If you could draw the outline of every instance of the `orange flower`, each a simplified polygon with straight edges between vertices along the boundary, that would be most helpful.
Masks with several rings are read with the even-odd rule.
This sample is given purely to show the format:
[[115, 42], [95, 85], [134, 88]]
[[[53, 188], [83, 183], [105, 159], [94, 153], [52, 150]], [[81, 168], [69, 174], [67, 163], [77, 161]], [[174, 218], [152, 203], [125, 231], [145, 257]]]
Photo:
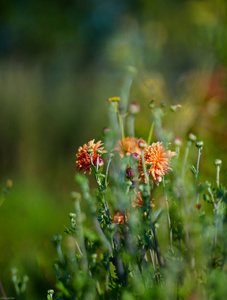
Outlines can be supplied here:
[[120, 156], [122, 157], [126, 155], [128, 156], [135, 152], [141, 155], [141, 149], [139, 147], [137, 142], [138, 142], [137, 138], [133, 137], [127, 137], [123, 140], [120, 140], [119, 142], [119, 146], [115, 148], [115, 150], [120, 152]]
[[[174, 155], [175, 157], [176, 153], [169, 150], [166, 151], [162, 144], [162, 142], [156, 142], [158, 143], [154, 143], [150, 146], [144, 149], [144, 152], [145, 166], [148, 167], [148, 171], [149, 175], [151, 175], [154, 181], [157, 185], [162, 181], [162, 176], [166, 174], [170, 171], [172, 170], [170, 166], [170, 160]], [[138, 167], [139, 177], [140, 178], [142, 178], [145, 182], [145, 177], [143, 169], [142, 160], [141, 160]]]
[[[104, 144], [100, 141], [99, 141], [96, 143], [93, 142], [95, 141], [94, 139], [90, 141], [89, 140], [88, 144], [84, 144], [83, 147], [79, 147], [78, 152], [76, 155], [77, 160], [76, 161], [76, 166], [78, 170], [79, 171], [84, 170], [84, 175], [88, 170], [90, 174], [91, 172], [91, 160], [89, 155], [87, 152], [88, 148], [92, 149], [94, 151], [91, 153], [92, 159], [93, 162], [96, 158], [97, 160], [97, 150], [102, 150], [105, 148], [103, 147], [99, 147], [103, 145]], [[105, 152], [107, 151], [102, 151]], [[101, 156], [100, 154], [99, 157]]]
[[119, 212], [117, 212], [117, 216], [116, 214], [113, 218], [113, 223], [116, 224], [123, 224], [128, 221], [129, 213], [126, 212], [125, 217], [125, 219], [123, 213]]

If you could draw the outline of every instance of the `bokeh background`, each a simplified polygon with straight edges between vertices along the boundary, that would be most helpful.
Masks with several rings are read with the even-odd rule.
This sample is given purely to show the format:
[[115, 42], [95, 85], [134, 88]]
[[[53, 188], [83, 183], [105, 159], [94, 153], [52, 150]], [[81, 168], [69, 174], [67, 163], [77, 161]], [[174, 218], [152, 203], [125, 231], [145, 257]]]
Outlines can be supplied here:
[[16, 267], [20, 274], [28, 274], [28, 299], [45, 299], [46, 290], [54, 286], [55, 274], [52, 264], [56, 255], [51, 240], [55, 233], [64, 234], [64, 225], [69, 226], [68, 213], [73, 210], [70, 192], [77, 189], [74, 179], [75, 171], [75, 154], [79, 146], [94, 138], [101, 139], [103, 127], [108, 126], [107, 97], [122, 96], [129, 81], [133, 79], [129, 100], [138, 102], [141, 106], [141, 112], [136, 121], [136, 132], [138, 137], [146, 138], [149, 132], [151, 117], [148, 108], [149, 101], [154, 97], [158, 105], [165, 101], [168, 105], [181, 104], [182, 108], [179, 112], [166, 114], [163, 120], [164, 130], [174, 137], [179, 136], [185, 143], [187, 134], [192, 131], [205, 143], [201, 165], [204, 178], [215, 182], [214, 158], [219, 158], [223, 160], [221, 180], [224, 184], [227, 178], [227, 164], [225, 160], [227, 145], [226, 115], [227, 111], [227, 2], [223, 0], [161, 0], [157, 1], [143, 0], [45, 0], [33, 1], [27, 0], [15, 1], [0, 1], [0, 188], [4, 189], [8, 178], [13, 181], [13, 188], [0, 208], [0, 279], [8, 297], [15, 296], [10, 273], [11, 268]]

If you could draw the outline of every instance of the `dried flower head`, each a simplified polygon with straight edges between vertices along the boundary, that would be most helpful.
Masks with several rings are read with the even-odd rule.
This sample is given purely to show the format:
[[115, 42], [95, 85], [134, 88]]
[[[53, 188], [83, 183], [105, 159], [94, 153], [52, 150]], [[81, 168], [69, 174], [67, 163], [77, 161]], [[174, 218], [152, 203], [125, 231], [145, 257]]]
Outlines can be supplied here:
[[[144, 201], [141, 195], [142, 195], [142, 192], [137, 192], [135, 196], [135, 199], [132, 204], [133, 207], [142, 207], [144, 203]], [[151, 207], [155, 207], [155, 204], [152, 202], [154, 202], [154, 198], [153, 197], [150, 201], [150, 205]]]
[[[176, 155], [176, 153], [169, 150], [165, 150], [161, 141], [156, 143], [154, 143], [150, 146], [144, 149], [144, 156], [145, 164], [148, 168], [148, 172], [151, 176], [156, 184], [158, 185], [162, 180], [162, 176], [166, 174], [170, 171], [172, 170], [170, 166], [170, 160], [172, 157]], [[145, 182], [145, 175], [143, 169], [142, 161], [141, 160], [138, 167], [139, 177], [140, 178], [142, 178]]]
[[[91, 172], [91, 160], [90, 156], [91, 154], [92, 158], [93, 163], [97, 158], [97, 150], [103, 150], [104, 148], [105, 147], [100, 147], [104, 144], [100, 141], [99, 140], [96, 144], [94, 141], [95, 141], [94, 139], [90, 141], [89, 140], [88, 144], [84, 144], [83, 147], [79, 147], [78, 152], [76, 155], [76, 166], [78, 170], [79, 171], [80, 171], [84, 170], [84, 174], [88, 171], [90, 174]], [[88, 148], [90, 150], [92, 150], [90, 155], [87, 153]], [[107, 151], [102, 151], [105, 152]]]
[[119, 212], [117, 212], [117, 213], [113, 218], [113, 223], [118, 224], [124, 224], [126, 222], [127, 224], [129, 215], [126, 211], [125, 217], [123, 213]]
[[119, 152], [120, 152], [120, 156], [122, 157], [127, 155], [128, 156], [136, 152], [137, 153], [140, 155], [141, 153], [141, 149], [139, 147], [137, 142], [138, 142], [137, 138], [133, 137], [127, 137], [124, 139], [119, 141], [119, 146], [114, 149]]

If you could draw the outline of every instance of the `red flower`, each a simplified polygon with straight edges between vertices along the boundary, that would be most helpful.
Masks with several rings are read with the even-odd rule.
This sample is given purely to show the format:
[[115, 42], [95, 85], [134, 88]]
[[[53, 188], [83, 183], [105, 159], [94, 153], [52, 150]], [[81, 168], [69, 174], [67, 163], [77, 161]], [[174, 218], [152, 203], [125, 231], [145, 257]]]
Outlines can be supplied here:
[[[95, 141], [94, 139], [90, 141], [89, 140], [88, 144], [84, 144], [83, 147], [79, 147], [78, 152], [76, 155], [76, 166], [78, 170], [79, 171], [80, 171], [84, 170], [84, 174], [88, 171], [90, 174], [91, 172], [91, 160], [90, 156], [87, 152], [88, 149], [91, 149], [92, 162], [95, 162], [93, 161], [97, 160], [97, 150], [103, 150], [104, 148], [105, 147], [100, 147], [104, 144], [100, 141], [99, 140], [96, 144], [94, 141]], [[105, 152], [107, 151], [102, 151]], [[99, 157], [101, 156], [100, 154]]]

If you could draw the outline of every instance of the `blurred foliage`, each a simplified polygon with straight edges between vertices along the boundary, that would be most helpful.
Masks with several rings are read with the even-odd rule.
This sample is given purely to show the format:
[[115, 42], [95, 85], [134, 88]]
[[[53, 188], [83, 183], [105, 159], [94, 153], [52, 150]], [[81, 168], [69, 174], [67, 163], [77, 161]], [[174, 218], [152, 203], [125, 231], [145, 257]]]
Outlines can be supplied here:
[[[64, 217], [68, 212], [70, 193], [74, 188], [73, 178], [75, 170], [75, 153], [78, 147], [86, 141], [93, 138], [100, 139], [102, 128], [107, 125], [106, 98], [121, 95], [127, 82], [129, 66], [134, 66], [137, 70], [130, 93], [130, 100], [139, 102], [144, 113], [136, 120], [137, 136], [147, 137], [149, 133], [150, 113], [147, 106], [152, 98], [156, 98], [157, 103], [182, 104], [182, 110], [176, 114], [168, 113], [163, 120], [164, 130], [172, 131], [172, 136], [179, 136], [184, 139], [189, 131], [195, 132], [199, 138], [204, 140], [204, 155], [200, 163], [207, 179], [212, 180], [215, 169], [213, 162], [215, 158], [221, 158], [223, 162], [223, 181], [227, 176], [227, 165], [224, 159], [227, 148], [226, 120], [227, 4], [225, 0], [187, 0], [183, 1], [115, 0], [60, 0], [20, 1], [0, 1], [0, 186], [3, 190], [7, 178], [13, 179], [14, 185], [11, 193], [1, 206], [0, 224], [4, 231], [0, 238], [1, 259], [0, 264], [1, 273], [0, 277], [8, 295], [12, 289], [10, 282], [10, 267], [20, 266], [30, 278], [30, 285], [37, 298], [44, 297], [45, 291], [40, 286], [49, 285], [50, 277], [37, 276], [40, 271], [39, 264], [33, 262], [37, 249], [65, 224]], [[42, 254], [53, 251], [48, 243]], [[51, 267], [43, 272], [51, 272]], [[35, 225], [32, 217], [35, 213]]]

